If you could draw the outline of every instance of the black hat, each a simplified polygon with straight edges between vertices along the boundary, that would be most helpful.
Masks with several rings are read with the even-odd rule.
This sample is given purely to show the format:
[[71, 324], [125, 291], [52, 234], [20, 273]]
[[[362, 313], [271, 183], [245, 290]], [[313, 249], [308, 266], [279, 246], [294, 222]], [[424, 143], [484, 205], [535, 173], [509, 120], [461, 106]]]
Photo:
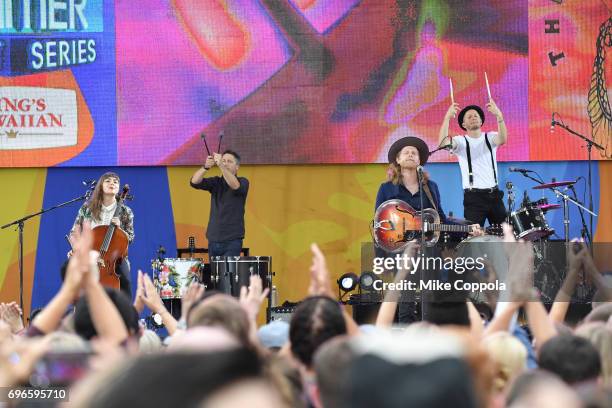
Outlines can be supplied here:
[[421, 139], [417, 137], [404, 137], [394, 142], [390, 149], [389, 148], [388, 157], [389, 163], [395, 163], [397, 156], [402, 149], [407, 146], [412, 146], [416, 148], [419, 153], [420, 165], [424, 165], [427, 161], [429, 156], [429, 149], [426, 143]]
[[468, 130], [463, 126], [463, 119], [468, 110], [475, 110], [479, 115], [481, 119], [482, 124], [484, 124], [485, 120], [484, 112], [483, 111], [479, 106], [475, 105], [471, 105], [467, 106], [461, 110], [458, 116], [458, 123], [460, 127], [464, 130]]

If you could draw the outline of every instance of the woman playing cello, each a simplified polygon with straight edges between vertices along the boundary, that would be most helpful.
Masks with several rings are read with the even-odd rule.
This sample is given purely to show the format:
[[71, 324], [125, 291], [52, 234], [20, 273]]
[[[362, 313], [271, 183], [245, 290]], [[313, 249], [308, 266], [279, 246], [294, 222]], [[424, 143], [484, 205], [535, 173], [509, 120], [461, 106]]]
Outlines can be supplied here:
[[[89, 200], [80, 208], [71, 231], [82, 227], [84, 221], [88, 221], [95, 232], [97, 226], [109, 226], [112, 224], [120, 229], [114, 231], [114, 235], [125, 234], [129, 243], [133, 241], [135, 236], [134, 231], [134, 216], [132, 210], [127, 206], [118, 202], [118, 195], [120, 187], [120, 180], [118, 175], [111, 172], [107, 172], [100, 177]], [[116, 262], [115, 272], [118, 276], [121, 290], [131, 298], [130, 265], [127, 257], [122, 257]], [[99, 250], [96, 246], [94, 242], [94, 249]], [[101, 236], [101, 241], [105, 237]], [[120, 208], [116, 209], [119, 204]], [[113, 240], [117, 239], [113, 236]]]

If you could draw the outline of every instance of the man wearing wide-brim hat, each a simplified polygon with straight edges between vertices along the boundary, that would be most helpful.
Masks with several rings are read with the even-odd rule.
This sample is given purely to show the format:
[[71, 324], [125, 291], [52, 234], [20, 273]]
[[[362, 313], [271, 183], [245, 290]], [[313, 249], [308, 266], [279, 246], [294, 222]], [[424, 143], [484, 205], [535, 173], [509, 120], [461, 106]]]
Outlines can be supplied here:
[[[416, 170], [417, 166], [425, 164], [429, 157], [429, 149], [426, 143], [422, 139], [415, 137], [409, 136], [396, 140], [390, 148], [388, 154], [388, 160], [390, 164], [390, 180], [382, 184], [379, 189], [377, 196], [375, 209], [385, 201], [396, 198], [406, 202], [416, 210], [420, 210], [420, 201], [418, 177]], [[424, 172], [424, 177], [430, 190], [435, 206], [438, 210], [442, 222], [446, 222], [446, 217], [441, 207], [439, 190], [437, 184], [429, 179], [428, 175]], [[424, 197], [424, 208], [434, 208], [429, 197]]]
[[[426, 164], [429, 157], [429, 150], [427, 144], [420, 138], [409, 136], [400, 139], [393, 143], [388, 153], [388, 158], [390, 170], [390, 180], [380, 185], [377, 196], [375, 210], [387, 200], [396, 199], [402, 200], [416, 210], [421, 210], [419, 179], [417, 173], [417, 167]], [[439, 215], [441, 223], [449, 223], [442, 208], [439, 189], [436, 183], [429, 179], [428, 173], [423, 171], [423, 208], [434, 208]], [[418, 319], [419, 311], [414, 302], [400, 301], [398, 308], [398, 318], [401, 323], [409, 323]], [[483, 234], [478, 225], [474, 223], [471, 231], [474, 236]], [[389, 256], [378, 249], [376, 252], [379, 257]]]
[[[485, 115], [482, 109], [476, 105], [465, 106], [459, 113], [459, 103], [453, 103], [449, 108], [444, 118], [439, 134], [439, 145], [451, 145], [451, 150], [458, 158], [462, 176], [462, 184], [464, 191], [464, 218], [483, 226], [486, 220], [491, 224], [501, 224], [506, 216], [506, 211], [503, 201], [503, 191], [498, 188], [499, 175], [497, 169], [497, 162], [496, 155], [498, 147], [506, 143], [507, 139], [507, 130], [502, 113], [491, 98], [486, 105], [487, 110], [497, 118], [498, 131], [483, 132], [482, 127], [485, 121]], [[451, 118], [457, 116], [458, 124], [465, 134], [452, 137], [449, 136], [449, 127]]]

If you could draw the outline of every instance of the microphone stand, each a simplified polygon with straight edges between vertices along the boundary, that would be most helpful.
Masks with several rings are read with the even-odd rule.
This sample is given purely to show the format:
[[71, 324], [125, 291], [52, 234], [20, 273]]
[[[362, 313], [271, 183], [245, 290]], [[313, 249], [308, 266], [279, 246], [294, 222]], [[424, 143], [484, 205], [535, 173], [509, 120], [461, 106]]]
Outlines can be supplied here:
[[430, 155], [439, 151], [444, 150], [449, 150], [449, 152], [451, 152], [452, 146], [452, 144], [450, 144], [443, 146], [439, 147], [436, 149], [430, 152]]
[[569, 209], [567, 203], [568, 201], [571, 202], [580, 208], [587, 212], [592, 216], [598, 216], [596, 214], [585, 207], [580, 203], [572, 198], [567, 194], [563, 192], [558, 188], [550, 188], [555, 194], [563, 199], [564, 207], [564, 226], [565, 242], [569, 244]]
[[[573, 130], [569, 127], [564, 124], [554, 120], [552, 122], [552, 126], [558, 126], [567, 131], [567, 132], [576, 136], [583, 140], [586, 144], [588, 155], [588, 179], [589, 201], [589, 214], [590, 212], [589, 235], [593, 234], [592, 233], [593, 227], [593, 216], [595, 215], [593, 212], [592, 180], [592, 176], [591, 161], [592, 163], [591, 155], [592, 147], [594, 146], [598, 149], [602, 151], [605, 149], [602, 146], [596, 143], [592, 140]], [[593, 249], [591, 244], [591, 254]]]
[[[586, 223], [583, 210], [579, 207], [579, 211], [581, 219], [583, 230], [581, 235], [586, 238], [586, 241], [590, 244], [588, 245], [592, 245], [592, 238], [586, 225]], [[570, 185], [569, 187], [573, 193], [574, 199], [578, 201], [578, 199], [576, 191], [574, 187], [574, 185]]]
[[18, 256], [19, 282], [19, 299], [21, 310], [24, 311], [23, 304], [23, 234], [25, 225], [25, 221], [36, 216], [41, 215], [56, 209], [66, 206], [75, 202], [85, 200], [89, 198], [93, 190], [88, 190], [86, 194], [70, 200], [32, 214], [27, 215], [21, 218], [4, 225], [0, 227], [0, 229], [5, 229], [16, 224], [18, 233], [18, 249], [19, 247]]
[[[419, 193], [421, 217], [421, 231], [420, 248], [420, 252], [424, 257], [425, 245], [425, 237], [427, 222], [424, 216], [424, 183], [423, 170], [417, 170], [417, 176], [419, 184]], [[424, 296], [421, 295], [420, 301], [421, 311], [421, 322], [424, 317]], [[419, 274], [421, 283], [423, 280], [423, 269], [421, 266]]]

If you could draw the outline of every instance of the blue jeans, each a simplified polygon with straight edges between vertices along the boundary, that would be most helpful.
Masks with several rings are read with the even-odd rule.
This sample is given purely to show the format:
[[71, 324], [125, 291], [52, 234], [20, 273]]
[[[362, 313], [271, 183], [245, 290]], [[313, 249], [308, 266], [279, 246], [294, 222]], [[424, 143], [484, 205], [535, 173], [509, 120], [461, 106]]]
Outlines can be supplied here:
[[240, 256], [241, 251], [243, 242], [242, 238], [228, 241], [216, 242], [210, 241], [208, 245], [209, 255], [209, 259], [215, 256]]

